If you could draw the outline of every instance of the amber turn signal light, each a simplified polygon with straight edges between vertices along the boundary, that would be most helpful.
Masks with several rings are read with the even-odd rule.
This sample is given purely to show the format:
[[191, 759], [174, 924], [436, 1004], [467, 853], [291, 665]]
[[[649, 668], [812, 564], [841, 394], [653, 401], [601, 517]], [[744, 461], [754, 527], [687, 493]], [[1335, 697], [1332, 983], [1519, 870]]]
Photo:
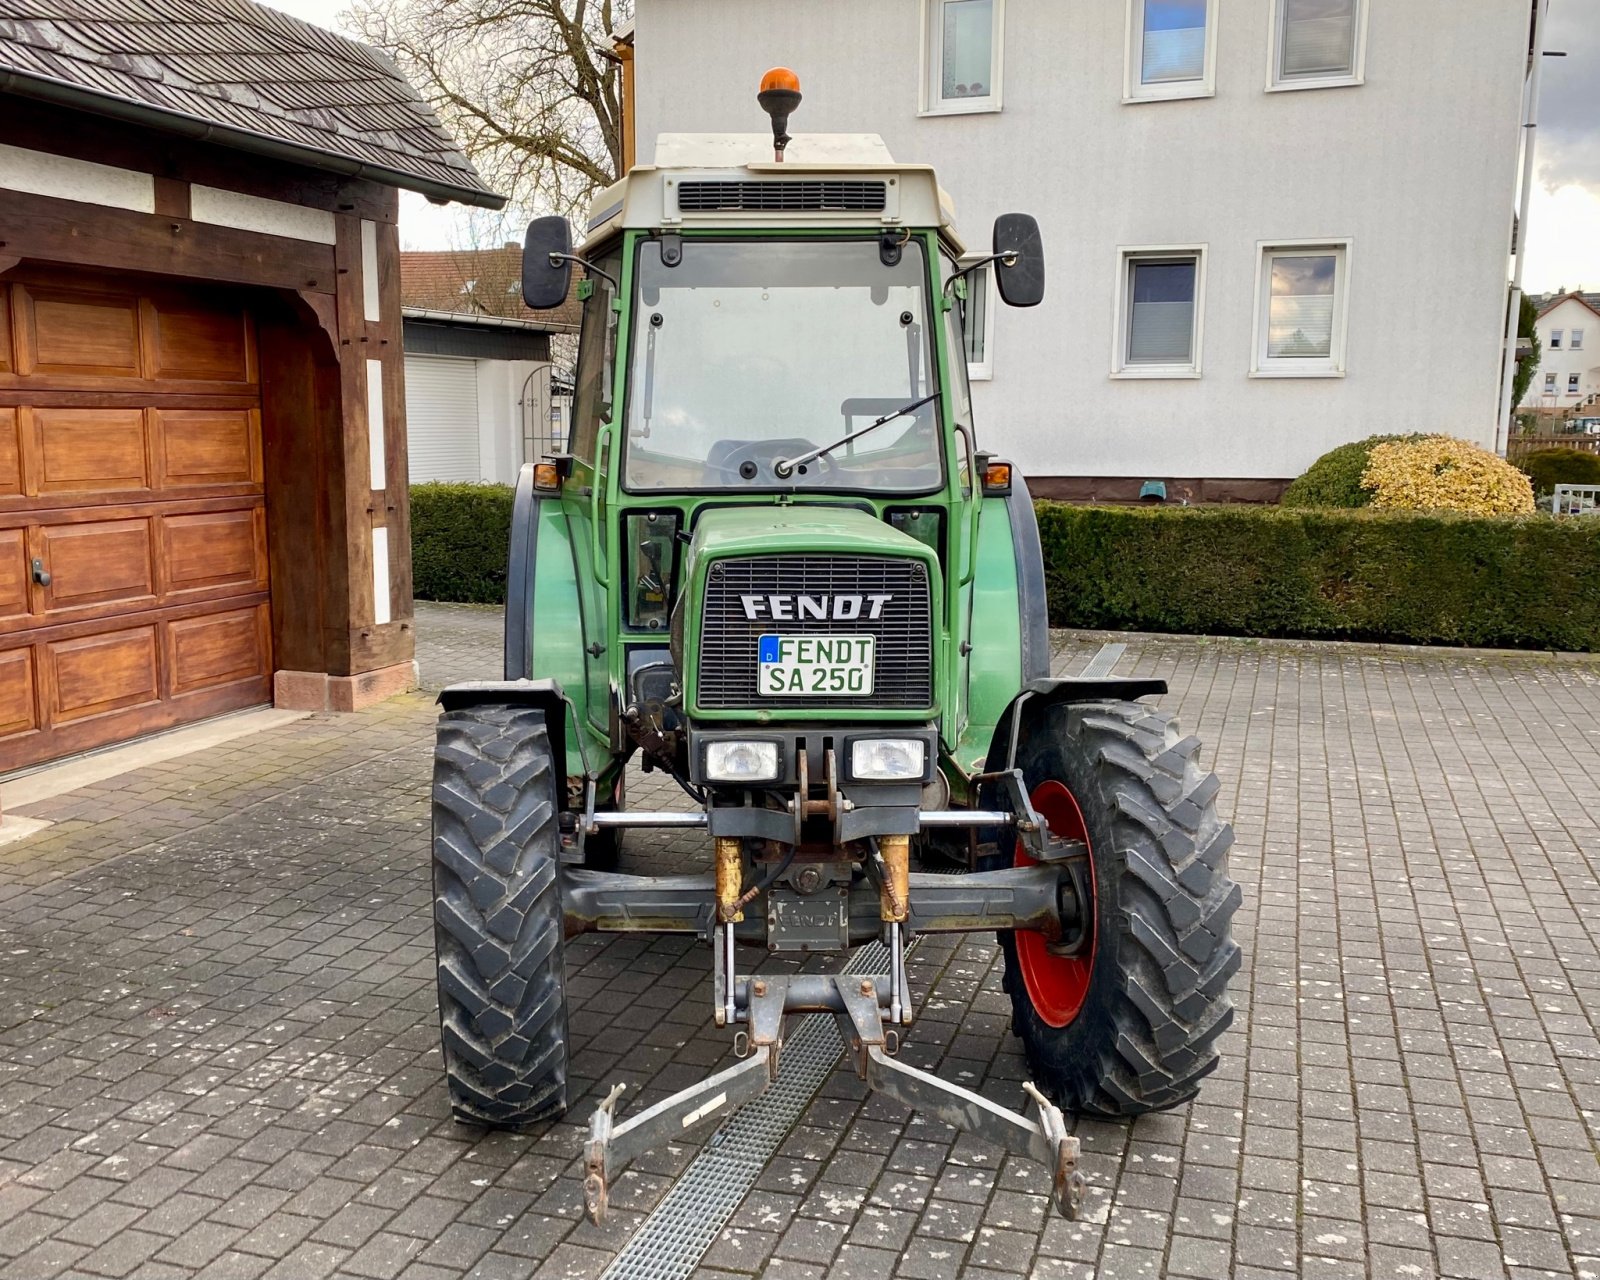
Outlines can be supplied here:
[[553, 462], [542, 462], [535, 465], [533, 486], [536, 490], [554, 492], [560, 488], [560, 473], [557, 464]]
[[1002, 495], [1009, 493], [1012, 485], [1012, 465], [1007, 462], [989, 462], [984, 471], [983, 489], [985, 494]]

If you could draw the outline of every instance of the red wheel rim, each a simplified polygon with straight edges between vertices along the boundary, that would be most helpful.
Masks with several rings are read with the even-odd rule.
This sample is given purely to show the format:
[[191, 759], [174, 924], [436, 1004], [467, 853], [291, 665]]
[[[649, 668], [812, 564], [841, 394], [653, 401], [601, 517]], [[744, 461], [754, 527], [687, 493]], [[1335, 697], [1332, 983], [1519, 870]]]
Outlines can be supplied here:
[[[1053, 955], [1044, 936], [1035, 931], [1017, 931], [1014, 935], [1018, 964], [1029, 999], [1041, 1020], [1051, 1027], [1063, 1028], [1079, 1015], [1089, 988], [1098, 941], [1091, 903], [1090, 945], [1086, 953], [1075, 956]], [[1041, 782], [1033, 791], [1030, 799], [1053, 835], [1061, 839], [1078, 840], [1089, 846], [1089, 837], [1081, 811], [1069, 788], [1054, 779]], [[1019, 867], [1036, 865], [1018, 839], [1013, 864]], [[1091, 857], [1089, 883], [1093, 892], [1093, 863]]]

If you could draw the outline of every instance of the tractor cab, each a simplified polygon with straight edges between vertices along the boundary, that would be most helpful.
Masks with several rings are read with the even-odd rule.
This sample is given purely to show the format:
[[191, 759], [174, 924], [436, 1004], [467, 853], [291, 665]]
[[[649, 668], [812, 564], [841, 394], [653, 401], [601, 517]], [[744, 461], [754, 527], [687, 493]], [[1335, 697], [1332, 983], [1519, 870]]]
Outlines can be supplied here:
[[[591, 657], [588, 686], [628, 690], [624, 701], [643, 710], [666, 678], [684, 693], [681, 710], [648, 730], [683, 738], [682, 768], [696, 785], [709, 781], [689, 740], [694, 719], [733, 713], [804, 721], [822, 710], [858, 714], [840, 695], [918, 712], [946, 754], [967, 740], [977, 761], [1004, 705], [970, 698], [961, 651], [969, 642], [980, 505], [1011, 498], [1010, 467], [978, 452], [964, 355], [963, 318], [972, 263], [954, 227], [951, 203], [928, 166], [897, 164], [876, 135], [788, 137], [778, 146], [761, 134], [663, 136], [655, 160], [597, 195], [584, 240], [575, 248], [565, 219], [542, 218], [530, 226], [524, 252], [524, 292], [531, 307], [565, 300], [577, 265], [584, 311], [570, 452], [538, 471], [578, 523], [594, 522], [593, 555], [602, 575], [617, 567], [603, 606], [624, 647]], [[770, 620], [770, 630], [728, 637], [705, 630], [703, 569], [718, 575], [735, 568], [703, 553], [745, 526], [764, 552], [803, 513], [809, 531], [829, 524], [862, 553], [925, 568], [917, 636], [900, 636], [910, 598], [887, 595], [861, 617], [844, 617], [856, 585], [813, 556], [810, 570], [828, 581], [781, 575], [784, 591], [744, 592], [742, 623]], [[1034, 219], [1011, 214], [998, 220], [990, 257], [1003, 299], [1027, 307], [1043, 298], [1043, 251]], [[629, 726], [604, 703], [586, 708], [616, 748]], [[738, 670], [740, 645], [758, 659], [753, 674]], [[1008, 604], [1022, 631], [1026, 606], [1013, 597]]]
[[[1239, 957], [1226, 928], [1237, 902], [1211, 780], [1197, 770], [1195, 741], [1137, 699], [1166, 691], [1159, 679], [1050, 678], [1044, 570], [1033, 506], [1021, 476], [978, 446], [967, 379], [963, 322], [969, 272], [988, 262], [1004, 302], [1029, 308], [1044, 297], [1043, 253], [1036, 221], [1019, 213], [996, 220], [991, 252], [973, 261], [930, 167], [896, 162], [876, 135], [788, 136], [799, 82], [778, 68], [761, 85], [773, 135], [665, 135], [654, 160], [598, 194], [580, 240], [562, 217], [536, 219], [524, 242], [524, 300], [536, 309], [565, 302], [577, 269], [583, 310], [569, 451], [524, 467], [512, 515], [504, 678], [445, 690], [435, 765], [435, 901], [445, 1062], [458, 1117], [518, 1126], [567, 1107], [561, 938], [586, 931], [692, 933], [710, 947], [712, 1022], [735, 1032], [740, 1064], [616, 1124], [616, 1090], [592, 1118], [585, 1200], [598, 1220], [615, 1169], [648, 1147], [718, 1118], [776, 1078], [788, 1014], [832, 1013], [869, 1085], [1048, 1165], [1060, 1208], [1075, 1213], [1084, 1187], [1060, 1106], [1116, 1115], [1175, 1105], [1194, 1095], [1230, 1013], [1223, 988]], [[1037, 1120], [897, 1061], [895, 1051], [915, 1012], [904, 957], [916, 935], [977, 930], [999, 933]], [[632, 874], [619, 865], [619, 842], [687, 828], [709, 836], [703, 870], [667, 876]], [[800, 958], [881, 944], [880, 974], [740, 974], [740, 948]], [[630, 808], [626, 779], [639, 768], [667, 773], [690, 798], [687, 809]]]

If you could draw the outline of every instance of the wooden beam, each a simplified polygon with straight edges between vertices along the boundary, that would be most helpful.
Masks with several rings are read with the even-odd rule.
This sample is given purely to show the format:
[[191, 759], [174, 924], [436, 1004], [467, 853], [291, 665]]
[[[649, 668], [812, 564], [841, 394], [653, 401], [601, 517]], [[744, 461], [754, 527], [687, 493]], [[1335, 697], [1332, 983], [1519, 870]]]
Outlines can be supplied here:
[[191, 184], [185, 180], [156, 175], [154, 181], [155, 213], [161, 216], [191, 219]]
[[393, 594], [393, 619], [403, 624], [401, 661], [411, 657], [411, 621], [414, 611], [409, 504], [408, 443], [404, 381], [399, 240], [396, 226], [380, 224], [376, 232], [379, 275], [380, 322], [368, 324], [368, 331], [384, 355], [384, 397], [386, 472], [387, 487], [382, 496], [384, 521], [388, 534], [390, 569]]
[[333, 250], [327, 245], [197, 223], [168, 216], [145, 214], [7, 190], [0, 220], [0, 250], [8, 256], [93, 267], [137, 271], [209, 281], [331, 292], [335, 286]]
[[5, 143], [23, 148], [74, 157], [190, 183], [197, 183], [382, 221], [396, 221], [394, 190], [369, 180], [349, 178], [137, 127], [129, 123], [9, 96], [5, 101]]

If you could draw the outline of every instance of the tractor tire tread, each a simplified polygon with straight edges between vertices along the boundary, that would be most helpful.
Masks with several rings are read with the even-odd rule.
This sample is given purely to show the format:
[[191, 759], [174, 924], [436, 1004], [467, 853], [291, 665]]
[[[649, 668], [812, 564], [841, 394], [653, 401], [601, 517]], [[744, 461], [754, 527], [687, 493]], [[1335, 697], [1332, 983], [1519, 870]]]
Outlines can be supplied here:
[[[1034, 727], [1044, 740], [1025, 748], [1020, 758], [1035, 769], [1030, 788], [1070, 759], [1084, 776], [1062, 777], [1083, 809], [1094, 846], [1097, 882], [1105, 866], [1116, 869], [1111, 914], [1098, 913], [1110, 955], [1097, 957], [1084, 1013], [1062, 1029], [1049, 1028], [1035, 1013], [1008, 937], [1003, 987], [1012, 999], [1012, 1027], [1020, 1035], [1033, 1077], [1059, 1104], [1071, 1110], [1099, 1116], [1126, 1116], [1177, 1106], [1193, 1098], [1218, 1063], [1217, 1042], [1234, 1018], [1226, 987], [1241, 961], [1230, 927], [1242, 895], [1226, 872], [1233, 833], [1217, 816], [1218, 779], [1199, 765], [1199, 739], [1180, 735], [1174, 718], [1136, 703], [1096, 702], [1051, 707]], [[1099, 846], [1109, 834], [1111, 851], [1103, 860]]]
[[554, 764], [543, 712], [527, 708], [484, 706], [446, 712], [438, 723], [433, 790], [433, 864], [435, 936], [442, 1047], [454, 1116], [463, 1122], [516, 1129], [565, 1111], [568, 1097], [563, 914], [558, 881], [559, 845]]

